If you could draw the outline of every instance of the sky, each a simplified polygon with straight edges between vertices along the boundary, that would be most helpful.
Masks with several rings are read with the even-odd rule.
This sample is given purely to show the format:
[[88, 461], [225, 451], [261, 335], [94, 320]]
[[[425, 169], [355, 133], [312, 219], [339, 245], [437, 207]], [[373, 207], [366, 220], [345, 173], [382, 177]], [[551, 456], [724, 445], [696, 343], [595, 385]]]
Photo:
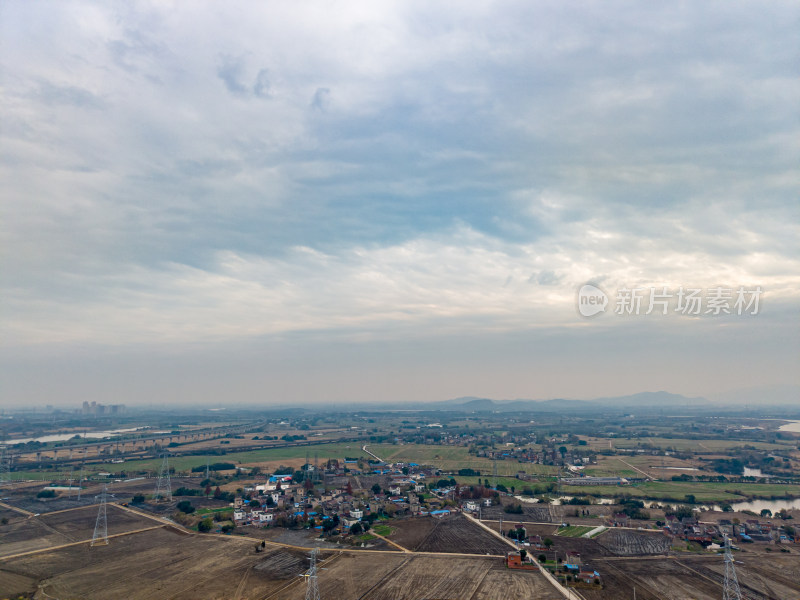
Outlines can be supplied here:
[[[800, 7], [794, 2], [361, 2], [35, 2], [8, 0], [0, 4], [0, 406], [76, 406], [83, 400], [146, 406], [392, 402], [439, 400], [467, 395], [497, 398], [587, 398], [660, 390], [694, 396], [800, 384], [800, 206], [798, 192], [800, 82], [796, 72]], [[578, 290], [590, 283], [609, 298], [605, 311], [587, 318], [579, 311]], [[700, 314], [680, 312], [678, 291], [700, 289]], [[652, 288], [669, 300], [667, 310], [646, 311]], [[629, 289], [644, 297], [639, 313], [624, 300]], [[709, 311], [712, 295], [731, 313]], [[736, 306], [739, 290], [754, 304]]]

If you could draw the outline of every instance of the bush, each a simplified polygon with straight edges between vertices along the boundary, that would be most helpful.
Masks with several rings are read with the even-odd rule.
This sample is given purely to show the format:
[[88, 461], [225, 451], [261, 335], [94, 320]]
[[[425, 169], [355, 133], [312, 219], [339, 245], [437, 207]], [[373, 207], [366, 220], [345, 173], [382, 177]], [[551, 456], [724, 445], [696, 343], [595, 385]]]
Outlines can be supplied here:
[[504, 512], [511, 514], [523, 514], [523, 507], [519, 504], [509, 504], [504, 507]]
[[141, 494], [137, 494], [135, 495], [134, 495], [131, 501], [131, 503], [136, 504], [140, 504], [145, 502], [145, 496]]
[[178, 502], [176, 506], [177, 510], [178, 510], [186, 514], [190, 514], [195, 511], [195, 507], [187, 500], [183, 500], [185, 501]]
[[588, 498], [575, 496], [568, 501], [568, 505], [591, 505], [591, 500]]
[[[216, 463], [208, 465], [209, 472], [210, 471], [234, 470], [237, 467], [234, 463]], [[203, 472], [206, 470], [206, 466], [200, 466], [194, 467], [190, 470], [193, 472]]]
[[470, 468], [461, 468], [463, 469], [459, 469], [458, 474], [461, 476], [480, 476], [480, 471], [474, 470]]
[[57, 494], [55, 490], [43, 490], [38, 493], [36, 497], [39, 498], [55, 498]]
[[211, 530], [213, 526], [213, 522], [210, 518], [206, 518], [198, 523], [198, 531], [205, 533]]

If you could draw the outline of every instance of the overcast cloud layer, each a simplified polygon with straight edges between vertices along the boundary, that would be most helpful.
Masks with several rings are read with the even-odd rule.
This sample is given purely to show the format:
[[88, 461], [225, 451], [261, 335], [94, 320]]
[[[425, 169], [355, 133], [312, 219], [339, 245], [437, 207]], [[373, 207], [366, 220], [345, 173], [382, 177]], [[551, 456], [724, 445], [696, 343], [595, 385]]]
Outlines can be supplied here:
[[[658, 389], [697, 395], [756, 385], [798, 383], [800, 280], [798, 180], [798, 5], [794, 3], [514, 3], [317, 2], [37, 3], [10, 0], [0, 4], [2, 247], [2, 405], [81, 402], [259, 402], [432, 400], [467, 394], [501, 397], [599, 396]], [[590, 280], [612, 293], [622, 286], [763, 288], [759, 315], [742, 316], [578, 316], [575, 290]]]

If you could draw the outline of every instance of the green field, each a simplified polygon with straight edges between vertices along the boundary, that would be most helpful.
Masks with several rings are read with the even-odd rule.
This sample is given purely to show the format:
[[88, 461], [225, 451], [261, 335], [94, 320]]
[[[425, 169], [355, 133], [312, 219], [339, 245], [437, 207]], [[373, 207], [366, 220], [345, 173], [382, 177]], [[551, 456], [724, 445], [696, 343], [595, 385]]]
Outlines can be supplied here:
[[564, 537], [580, 537], [594, 529], [594, 527], [584, 526], [568, 526], [566, 527], [560, 528], [556, 531], [556, 535]]
[[[268, 449], [238, 452], [232, 452], [222, 455], [213, 454], [192, 456], [177, 456], [169, 458], [169, 464], [177, 473], [188, 472], [194, 467], [204, 467], [208, 459], [209, 463], [224, 462], [245, 466], [265, 462], [275, 462], [283, 460], [303, 459], [308, 455], [313, 462], [315, 454], [320, 462], [325, 461], [329, 458], [341, 459], [346, 456], [367, 458], [358, 443], [352, 442]], [[118, 464], [107, 463], [87, 464], [84, 471], [85, 476], [92, 476], [98, 472], [108, 472], [114, 474], [125, 472], [129, 474], [144, 472], [158, 473], [163, 459], [159, 459], [131, 460]], [[61, 469], [60, 471], [23, 471], [12, 473], [13, 479], [41, 479], [48, 481], [56, 477], [66, 479], [70, 474]], [[75, 471], [72, 476], [76, 478], [79, 474]]]
[[[375, 444], [368, 446], [368, 449], [385, 460], [393, 462], [411, 462], [421, 464], [428, 464], [446, 471], [456, 472], [460, 469], [470, 468], [481, 472], [481, 477], [491, 478], [495, 464], [491, 459], [470, 455], [467, 447], [451, 446], [419, 445], [414, 444], [402, 445]], [[515, 460], [502, 460], [497, 462], [498, 476], [513, 476], [520, 470], [532, 475], [547, 474], [553, 473], [556, 469], [542, 465], [527, 463], [519, 463]]]
[[[535, 493], [538, 485], [539, 492], [544, 493], [544, 487], [549, 481], [531, 482], [508, 477], [498, 477], [497, 482], [503, 485], [511, 492], [515, 494], [521, 494], [524, 488], [531, 488]], [[493, 485], [493, 477], [489, 476], [474, 477], [470, 476], [456, 476], [455, 479], [459, 484], [470, 485], [482, 485], [485, 479], [489, 480], [490, 486]], [[556, 482], [553, 478], [549, 483]]]
[[762, 484], [753, 483], [679, 482], [652, 481], [636, 485], [620, 486], [572, 486], [564, 485], [560, 488], [564, 494], [570, 495], [590, 493], [596, 495], [614, 497], [624, 495], [645, 499], [683, 501], [686, 495], [693, 494], [698, 502], [730, 502], [749, 499], [749, 497], [764, 498], [791, 496], [796, 497], [800, 496], [800, 485]]
[[376, 525], [371, 529], [377, 534], [385, 537], [390, 536], [394, 532], [394, 528], [387, 525]]

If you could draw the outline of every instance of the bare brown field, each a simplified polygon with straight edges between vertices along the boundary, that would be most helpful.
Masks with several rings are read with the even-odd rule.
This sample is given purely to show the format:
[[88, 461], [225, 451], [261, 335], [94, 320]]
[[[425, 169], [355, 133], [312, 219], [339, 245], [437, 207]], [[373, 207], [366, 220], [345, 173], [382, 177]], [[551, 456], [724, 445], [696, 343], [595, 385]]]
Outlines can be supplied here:
[[394, 530], [388, 538], [407, 549], [412, 550], [416, 549], [425, 539], [435, 527], [437, 521], [429, 517], [415, 517], [406, 519], [396, 520], [392, 521], [392, 526]]
[[[481, 514], [482, 519], [487, 520], [496, 520], [525, 522], [542, 523], [546, 523], [555, 522], [552, 515], [560, 515], [562, 507], [545, 505], [534, 505], [521, 503], [523, 514], [513, 514], [505, 513], [501, 505], [483, 508]], [[560, 516], [557, 522], [561, 522]]]
[[[520, 598], [535, 598], [539, 600], [556, 600], [562, 597], [539, 572], [508, 571], [498, 559], [418, 556], [365, 556], [343, 555], [324, 563], [319, 578], [321, 597], [343, 600], [417, 600], [421, 598], [444, 600], [516, 600]], [[305, 589], [300, 585], [275, 598], [290, 600], [302, 600]]]
[[478, 525], [470, 521], [462, 515], [456, 515], [436, 520], [434, 527], [415, 549], [422, 552], [442, 552], [476, 554], [505, 555], [509, 549], [509, 545], [505, 543]]
[[430, 552], [445, 552], [454, 553], [504, 555], [510, 549], [508, 545], [462, 515], [454, 515], [440, 519], [430, 517], [420, 517], [393, 521], [391, 526], [396, 529], [388, 538], [411, 551]]
[[[743, 592], [754, 598], [787, 599], [800, 597], [800, 558], [795, 547], [792, 554], [779, 554], [775, 552], [768, 556], [756, 556], [737, 553], [735, 557], [736, 563], [737, 577]], [[721, 559], [713, 562], [704, 562], [703, 566], [709, 571], [713, 571], [720, 578], [724, 577], [724, 564]], [[703, 570], [697, 569], [702, 574], [706, 574]]]
[[[0, 542], [0, 557], [71, 543], [91, 540], [96, 522], [98, 509], [95, 505], [62, 512], [46, 514], [36, 517], [15, 519], [5, 526], [0, 526], [1, 537]], [[156, 525], [153, 520], [138, 516], [112, 505], [107, 505], [108, 534], [113, 535]]]
[[[602, 600], [630, 597], [634, 586], [638, 600], [716, 600], [722, 596], [724, 576], [724, 563], [721, 555], [713, 556], [691, 556], [657, 559], [595, 560], [592, 564], [602, 574], [604, 586], [602, 591], [580, 590], [587, 600]], [[738, 580], [744, 596], [752, 600], [786, 600], [797, 597], [800, 591], [797, 573], [800, 562], [796, 556], [747, 557], [736, 555]]]
[[91, 548], [86, 544], [43, 553], [0, 561], [0, 595], [10, 596], [34, 592], [41, 582], [48, 596], [66, 599], [127, 600], [161, 598], [196, 600], [201, 598], [230, 600], [235, 597], [240, 584], [245, 581], [242, 598], [264, 598], [288, 584], [294, 584], [307, 566], [306, 553], [280, 549], [256, 554], [251, 541], [228, 537], [186, 536], [160, 529], [112, 539], [111, 545]]
[[612, 530], [607, 531], [595, 539], [599, 544], [614, 554], [621, 556], [643, 556], [659, 554], [665, 554], [671, 546], [671, 539], [661, 533], [643, 533], [627, 530]]
[[[92, 548], [85, 544], [21, 557], [0, 560], [0, 597], [32, 594], [39, 589], [49, 596], [67, 600], [143, 600], [152, 598], [182, 600], [224, 599], [301, 600], [305, 593], [305, 579], [301, 576], [308, 567], [308, 553], [281, 548], [255, 554], [253, 540], [224, 536], [177, 535], [162, 528], [112, 539], [111, 545]], [[319, 585], [323, 597], [341, 600], [416, 600], [422, 597], [457, 600], [515, 600], [521, 597], [555, 600], [561, 596], [538, 572], [507, 571], [499, 558], [410, 556], [405, 554], [349, 553], [323, 551], [320, 557]]]

